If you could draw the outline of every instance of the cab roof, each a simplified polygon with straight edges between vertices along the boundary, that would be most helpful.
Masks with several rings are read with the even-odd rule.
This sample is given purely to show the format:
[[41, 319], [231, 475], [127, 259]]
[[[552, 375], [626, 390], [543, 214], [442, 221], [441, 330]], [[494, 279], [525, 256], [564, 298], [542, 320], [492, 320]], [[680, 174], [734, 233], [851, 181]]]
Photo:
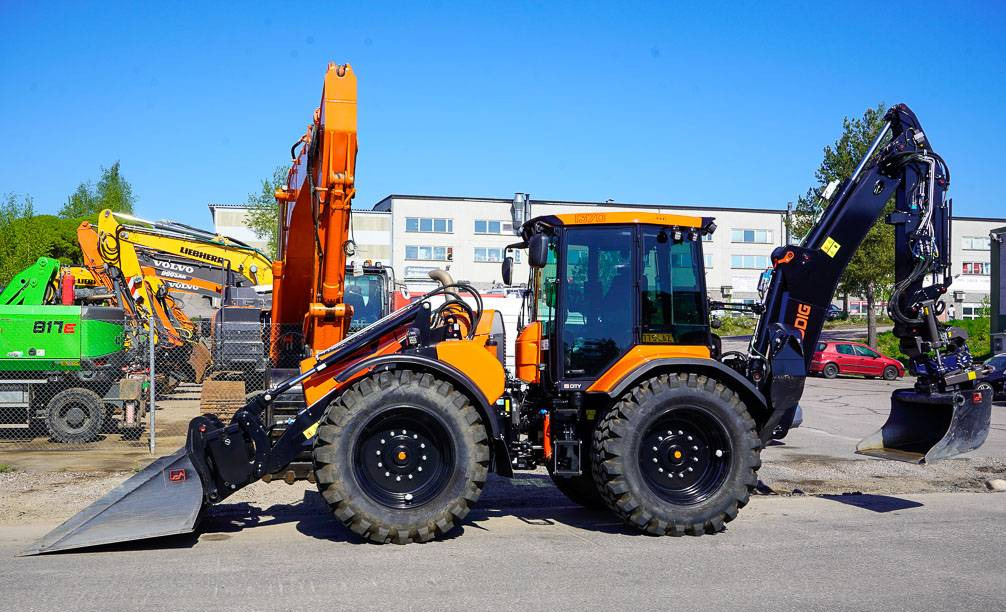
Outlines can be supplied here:
[[700, 217], [696, 216], [636, 211], [620, 212], [611, 212], [568, 213], [535, 217], [526, 223], [524, 227], [534, 227], [538, 225], [559, 226], [582, 226], [623, 224], [643, 224], [686, 229], [696, 229], [703, 233], [712, 233], [716, 227], [712, 217]]

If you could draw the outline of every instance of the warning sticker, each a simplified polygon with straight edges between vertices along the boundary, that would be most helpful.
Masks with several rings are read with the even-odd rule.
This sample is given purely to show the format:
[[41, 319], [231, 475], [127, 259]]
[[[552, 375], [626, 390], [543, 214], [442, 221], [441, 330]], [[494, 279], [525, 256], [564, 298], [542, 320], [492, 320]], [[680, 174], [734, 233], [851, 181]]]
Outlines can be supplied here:
[[828, 237], [824, 243], [821, 248], [829, 257], [834, 257], [837, 253], [841, 247], [841, 245], [831, 237]]
[[314, 424], [305, 430], [303, 433], [306, 439], [310, 439], [315, 436], [320, 423], [320, 421]]

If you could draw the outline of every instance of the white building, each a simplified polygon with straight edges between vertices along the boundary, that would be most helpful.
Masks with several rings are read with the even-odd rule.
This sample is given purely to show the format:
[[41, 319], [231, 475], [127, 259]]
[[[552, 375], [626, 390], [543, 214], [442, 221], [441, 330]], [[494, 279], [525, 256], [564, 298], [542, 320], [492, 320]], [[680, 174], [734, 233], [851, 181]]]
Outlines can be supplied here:
[[[357, 246], [356, 259], [369, 260], [387, 265], [391, 265], [391, 214], [387, 212], [367, 210], [354, 210], [350, 222], [350, 234]], [[265, 252], [267, 245], [266, 241], [259, 237], [250, 229], [247, 218], [248, 206], [243, 204], [208, 204], [214, 226], [214, 232], [239, 240]], [[272, 257], [274, 253], [266, 253]]]
[[[511, 198], [449, 197], [395, 194], [380, 200], [372, 210], [353, 209], [352, 238], [357, 244], [357, 258], [379, 261], [394, 268], [397, 278], [415, 292], [433, 286], [426, 273], [433, 268], [447, 268], [456, 280], [464, 280], [483, 290], [500, 281], [500, 266], [506, 247], [516, 241], [511, 225]], [[715, 217], [717, 230], [704, 246], [708, 289], [712, 299], [755, 300], [758, 275], [769, 266], [772, 249], [787, 242], [786, 209], [755, 209], [735, 207], [710, 207], [679, 205], [584, 202], [531, 199], [531, 216], [568, 213], [648, 210], [656, 212]], [[1006, 219], [957, 217], [951, 226], [955, 280], [946, 300], [954, 302], [957, 317], [974, 317], [990, 295], [989, 230], [1006, 225]], [[245, 207], [240, 205], [210, 205], [217, 232], [249, 242], [249, 230], [241, 224]], [[521, 253], [515, 251], [514, 283], [527, 279], [529, 271]], [[864, 304], [853, 299], [849, 311], [862, 312]]]

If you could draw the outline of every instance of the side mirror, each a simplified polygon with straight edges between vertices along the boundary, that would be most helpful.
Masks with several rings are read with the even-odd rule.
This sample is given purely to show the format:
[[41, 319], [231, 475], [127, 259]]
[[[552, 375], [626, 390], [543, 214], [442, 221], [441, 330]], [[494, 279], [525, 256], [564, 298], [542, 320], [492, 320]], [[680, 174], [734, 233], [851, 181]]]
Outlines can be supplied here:
[[546, 235], [539, 233], [532, 235], [528, 243], [528, 261], [530, 266], [534, 268], [542, 268], [546, 265], [548, 256], [548, 239]]
[[502, 280], [504, 285], [509, 286], [512, 284], [512, 271], [514, 259], [510, 255], [504, 258], [502, 263], [501, 272]]

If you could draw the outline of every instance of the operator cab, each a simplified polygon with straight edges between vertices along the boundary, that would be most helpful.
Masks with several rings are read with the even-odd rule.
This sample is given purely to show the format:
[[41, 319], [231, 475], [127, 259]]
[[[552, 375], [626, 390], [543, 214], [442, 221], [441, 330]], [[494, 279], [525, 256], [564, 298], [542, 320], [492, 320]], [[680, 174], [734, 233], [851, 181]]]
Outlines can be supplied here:
[[359, 263], [348, 265], [345, 279], [346, 289], [344, 296], [345, 303], [353, 307], [353, 314], [349, 329], [351, 333], [358, 331], [387, 315], [390, 311], [392, 277], [390, 273], [390, 268], [385, 267], [379, 263], [375, 264], [368, 260], [361, 265]]
[[[531, 271], [521, 320], [529, 323], [521, 331], [516, 344], [517, 376], [526, 382], [552, 383], [562, 390], [606, 391], [620, 372], [624, 374], [645, 357], [709, 357], [711, 342], [701, 237], [715, 230], [712, 219], [650, 213], [594, 213], [538, 217], [524, 224], [522, 231]], [[512, 261], [504, 261], [504, 282], [510, 281]]]

